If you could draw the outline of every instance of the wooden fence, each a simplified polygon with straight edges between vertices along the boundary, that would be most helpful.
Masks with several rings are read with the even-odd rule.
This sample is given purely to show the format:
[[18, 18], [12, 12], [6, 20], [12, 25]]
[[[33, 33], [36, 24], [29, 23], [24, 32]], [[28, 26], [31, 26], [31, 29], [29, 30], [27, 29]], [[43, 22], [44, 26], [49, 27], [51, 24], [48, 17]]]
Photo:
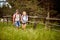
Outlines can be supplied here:
[[[49, 23], [49, 19], [51, 22], [52, 20], [59, 21], [60, 21], [60, 19], [56, 18], [50, 18], [46, 17], [34, 16], [30, 16], [28, 17], [34, 19], [33, 23], [32, 21], [27, 21], [30, 23], [34, 24], [34, 26], [35, 28], [37, 23], [45, 25], [47, 27], [50, 25], [59, 26], [60, 26], [60, 25], [56, 25], [56, 24]], [[41, 19], [45, 19], [46, 20], [45, 23], [39, 23], [39, 21], [36, 21], [36, 18]], [[7, 20], [7, 25], [9, 21], [8, 22], [9, 19], [7, 18], [12, 18], [12, 16], [3, 16], [3, 20], [5, 17]]]

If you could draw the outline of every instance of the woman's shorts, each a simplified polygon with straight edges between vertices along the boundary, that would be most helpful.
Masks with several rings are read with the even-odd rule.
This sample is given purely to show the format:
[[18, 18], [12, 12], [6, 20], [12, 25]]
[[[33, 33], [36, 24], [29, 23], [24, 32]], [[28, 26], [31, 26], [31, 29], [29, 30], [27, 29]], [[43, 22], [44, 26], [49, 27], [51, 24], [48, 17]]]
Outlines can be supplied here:
[[27, 23], [22, 23], [24, 25]]

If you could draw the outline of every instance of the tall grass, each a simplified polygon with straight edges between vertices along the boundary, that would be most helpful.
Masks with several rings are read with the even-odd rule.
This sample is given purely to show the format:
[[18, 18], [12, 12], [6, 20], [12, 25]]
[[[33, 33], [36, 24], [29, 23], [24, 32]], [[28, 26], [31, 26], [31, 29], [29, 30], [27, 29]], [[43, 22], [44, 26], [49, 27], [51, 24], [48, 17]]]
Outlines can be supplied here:
[[35, 29], [32, 28], [31, 25], [27, 25], [27, 26], [26, 30], [22, 30], [20, 26], [20, 29], [18, 30], [11, 24], [13, 23], [9, 23], [8, 26], [6, 23], [2, 24], [4, 23], [0, 23], [0, 40], [60, 40], [60, 31], [50, 30], [46, 30], [44, 29], [44, 25], [39, 25], [41, 24], [37, 25], [37, 28]]

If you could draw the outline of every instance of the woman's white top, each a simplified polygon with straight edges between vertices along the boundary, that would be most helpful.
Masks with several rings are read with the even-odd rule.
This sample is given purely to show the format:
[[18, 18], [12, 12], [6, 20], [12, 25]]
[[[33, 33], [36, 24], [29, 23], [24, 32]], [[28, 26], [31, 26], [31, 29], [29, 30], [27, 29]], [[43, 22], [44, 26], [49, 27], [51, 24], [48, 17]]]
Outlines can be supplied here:
[[28, 21], [28, 16], [27, 15], [25, 16], [22, 15], [22, 22], [25, 23]]

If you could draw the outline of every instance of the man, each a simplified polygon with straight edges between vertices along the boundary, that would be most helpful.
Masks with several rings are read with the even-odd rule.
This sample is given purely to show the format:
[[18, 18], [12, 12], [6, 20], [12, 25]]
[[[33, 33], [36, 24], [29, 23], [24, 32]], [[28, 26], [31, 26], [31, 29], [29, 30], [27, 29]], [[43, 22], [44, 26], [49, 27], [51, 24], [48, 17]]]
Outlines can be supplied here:
[[19, 10], [17, 9], [15, 14], [13, 16], [13, 24], [15, 24], [16, 28], [19, 29], [20, 23], [21, 15], [19, 14]]

